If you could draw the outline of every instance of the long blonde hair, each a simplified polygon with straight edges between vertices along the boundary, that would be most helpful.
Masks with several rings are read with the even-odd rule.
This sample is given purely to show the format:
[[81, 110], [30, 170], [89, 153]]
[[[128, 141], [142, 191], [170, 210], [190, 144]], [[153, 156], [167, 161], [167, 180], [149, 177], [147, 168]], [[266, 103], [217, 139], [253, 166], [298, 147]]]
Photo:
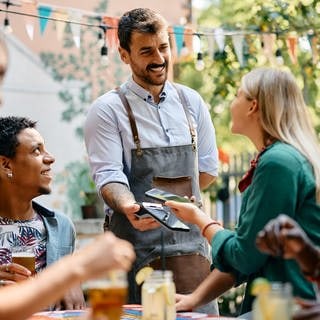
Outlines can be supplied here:
[[309, 161], [313, 168], [316, 186], [316, 201], [320, 204], [320, 146], [311, 119], [309, 112], [302, 96], [302, 92], [298, 86], [295, 79], [291, 73], [276, 69], [270, 68], [258, 68], [245, 75], [242, 79], [242, 89], [249, 99], [257, 99], [259, 107], [261, 122], [262, 127], [265, 133], [265, 139], [275, 139], [290, 144], [302, 153]]

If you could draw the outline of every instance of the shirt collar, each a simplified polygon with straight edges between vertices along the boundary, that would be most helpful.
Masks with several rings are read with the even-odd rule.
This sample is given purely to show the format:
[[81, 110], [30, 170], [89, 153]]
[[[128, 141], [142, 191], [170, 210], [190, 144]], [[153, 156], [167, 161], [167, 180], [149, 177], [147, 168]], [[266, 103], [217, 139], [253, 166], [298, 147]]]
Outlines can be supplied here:
[[34, 210], [39, 214], [47, 217], [53, 217], [55, 216], [54, 212], [48, 209], [33, 201], [32, 200], [32, 205]]
[[[145, 101], [150, 103], [154, 103], [152, 95], [149, 92], [139, 85], [130, 77], [128, 81], [127, 82], [127, 88], [138, 96]], [[168, 82], [166, 81], [163, 89], [159, 96], [160, 98], [160, 102], [162, 102], [166, 99], [167, 95], [168, 87]]]

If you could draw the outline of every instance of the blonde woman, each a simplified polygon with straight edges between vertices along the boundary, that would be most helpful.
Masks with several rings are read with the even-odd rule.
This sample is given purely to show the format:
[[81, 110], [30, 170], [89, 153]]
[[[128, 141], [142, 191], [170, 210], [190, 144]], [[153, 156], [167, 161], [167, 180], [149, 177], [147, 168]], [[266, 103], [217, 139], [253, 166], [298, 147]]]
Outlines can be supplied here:
[[310, 299], [315, 299], [315, 293], [312, 285], [302, 274], [297, 262], [261, 253], [255, 246], [256, 235], [268, 221], [284, 212], [297, 222], [315, 245], [320, 245], [320, 149], [301, 91], [291, 73], [269, 68], [255, 69], [243, 77], [241, 85], [231, 106], [232, 133], [244, 135], [249, 138], [259, 152], [250, 169], [238, 185], [243, 197], [238, 224], [235, 231], [226, 230], [206, 214], [192, 204], [186, 204], [169, 201], [165, 204], [173, 208], [178, 217], [188, 222], [196, 224], [212, 246], [213, 271], [191, 295], [178, 295], [177, 310], [192, 309], [216, 297], [233, 286], [247, 282], [247, 288], [241, 313], [251, 310], [252, 298], [249, 293], [252, 280], [260, 275], [272, 281], [292, 282], [294, 296]]

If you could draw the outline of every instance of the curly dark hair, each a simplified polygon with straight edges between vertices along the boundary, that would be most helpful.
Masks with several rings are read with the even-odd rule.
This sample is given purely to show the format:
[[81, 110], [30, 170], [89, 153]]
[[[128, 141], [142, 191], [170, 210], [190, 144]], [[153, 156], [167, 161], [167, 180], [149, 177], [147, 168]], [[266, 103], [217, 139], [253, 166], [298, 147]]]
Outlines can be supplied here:
[[131, 38], [134, 31], [142, 33], [148, 33], [155, 34], [161, 30], [166, 29], [168, 26], [166, 20], [159, 14], [147, 8], [137, 8], [123, 14], [123, 15], [120, 19], [118, 27], [118, 36], [121, 47], [130, 53]]
[[9, 158], [13, 158], [16, 153], [16, 149], [19, 143], [17, 136], [21, 131], [27, 128], [35, 128], [37, 122], [24, 117], [9, 116], [7, 117], [0, 117], [0, 154]]

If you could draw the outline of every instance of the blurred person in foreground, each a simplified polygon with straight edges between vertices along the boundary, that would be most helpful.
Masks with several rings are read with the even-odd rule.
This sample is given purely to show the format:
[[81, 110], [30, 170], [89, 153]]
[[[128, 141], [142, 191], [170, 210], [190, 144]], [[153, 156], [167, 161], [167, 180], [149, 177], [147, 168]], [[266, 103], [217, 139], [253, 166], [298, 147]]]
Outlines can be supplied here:
[[[0, 266], [0, 320], [12, 319], [16, 320], [25, 319], [34, 313], [43, 309], [50, 304], [58, 305], [71, 293], [65, 293], [72, 288], [79, 288], [79, 283], [98, 276], [107, 270], [118, 269], [129, 270], [135, 258], [135, 254], [131, 244], [116, 237], [112, 233], [109, 232], [96, 238], [92, 243], [81, 249], [72, 255], [65, 256], [39, 273], [32, 277], [30, 271], [22, 266], [13, 263]], [[8, 58], [7, 48], [2, 38], [0, 38], [0, 82], [2, 82], [4, 76], [7, 68]], [[31, 156], [38, 154], [43, 145], [42, 139], [35, 129], [29, 128], [28, 133], [38, 138], [40, 143], [39, 145], [35, 146], [36, 150]], [[7, 203], [7, 199], [2, 199], [2, 188], [0, 194], [0, 206], [2, 210], [5, 203], [9, 204], [9, 208], [13, 209], [15, 199], [10, 197], [11, 201]], [[50, 154], [46, 154], [47, 160], [47, 166], [53, 162], [53, 158]], [[32, 211], [33, 206], [30, 202], [25, 202], [25, 207]], [[1, 157], [1, 164], [5, 163], [8, 170], [8, 159]], [[48, 190], [47, 184], [51, 177], [47, 176], [44, 190]], [[23, 197], [30, 190], [24, 190], [19, 193]], [[105, 253], [104, 259], [101, 259], [101, 252]], [[3, 174], [0, 178], [0, 185], [3, 178]], [[9, 178], [5, 174], [4, 179]], [[38, 189], [43, 189], [43, 185]], [[54, 215], [50, 214], [52, 219]], [[7, 270], [11, 271], [9, 275]]]
[[293, 287], [293, 295], [308, 299], [315, 299], [316, 293], [312, 285], [303, 275], [297, 262], [269, 256], [259, 251], [255, 244], [256, 235], [268, 221], [278, 216], [279, 212], [288, 212], [293, 219], [296, 220], [314, 244], [320, 244], [320, 146], [301, 92], [293, 76], [288, 72], [270, 68], [258, 68], [245, 75], [242, 79], [241, 85], [231, 105], [232, 133], [244, 135], [250, 139], [258, 151], [256, 158], [251, 163], [251, 167], [239, 183], [239, 188], [242, 193], [242, 201], [239, 217], [235, 231], [225, 229], [194, 205], [174, 202], [166, 202], [181, 219], [197, 225], [212, 246], [213, 271], [192, 294], [177, 296], [177, 310], [189, 310], [219, 296], [227, 290], [242, 283], [247, 283], [241, 314], [251, 310], [253, 298], [250, 293], [251, 282], [258, 277], [264, 277], [271, 281], [290, 282]]
[[[125, 13], [120, 19], [118, 28], [119, 52], [122, 61], [131, 67], [132, 76], [116, 90], [111, 90], [97, 99], [88, 112], [84, 130], [86, 146], [95, 183], [107, 206], [105, 230], [111, 230], [118, 236], [131, 242], [135, 247], [137, 258], [129, 277], [129, 303], [141, 303], [140, 289], [133, 280], [137, 271], [148, 264], [157, 270], [161, 268], [161, 243], [164, 243], [164, 253], [166, 257], [166, 268], [173, 271], [177, 292], [190, 293], [210, 272], [210, 262], [207, 244], [195, 226], [190, 226], [191, 232], [176, 232], [163, 227], [152, 218], [138, 219], [136, 213], [141, 209], [137, 202], [154, 201], [144, 195], [146, 191], [155, 187], [184, 196], [194, 195], [200, 201], [200, 190], [212, 183], [217, 175], [218, 162], [214, 128], [206, 104], [197, 92], [188, 87], [170, 82], [167, 78], [171, 55], [167, 22], [161, 15], [147, 8], [138, 8]], [[200, 310], [213, 314], [217, 313], [217, 304], [213, 303], [209, 308]]]
[[[111, 232], [108, 232], [95, 238], [93, 242], [78, 250], [72, 255], [68, 255], [62, 258], [41, 272], [37, 274], [34, 278], [11, 285], [0, 288], [0, 320], [9, 320], [7, 319], [21, 320], [26, 319], [34, 313], [41, 310], [48, 305], [62, 298], [66, 291], [79, 283], [99, 276], [109, 270], [116, 269], [129, 270], [135, 258], [134, 250], [131, 244], [124, 240], [118, 239]], [[101, 256], [101, 252], [105, 252], [102, 260]], [[21, 266], [27, 274], [27, 269]]]
[[[298, 223], [287, 215], [281, 214], [276, 218], [271, 220], [257, 235], [256, 244], [259, 250], [269, 255], [276, 257], [295, 260], [298, 264], [304, 276], [310, 281], [317, 283], [319, 288], [320, 282], [320, 251], [319, 246], [314, 245]], [[294, 320], [303, 320], [307, 319], [311, 320], [320, 319], [320, 301], [304, 300], [298, 299], [296, 301], [302, 308], [293, 315]]]

